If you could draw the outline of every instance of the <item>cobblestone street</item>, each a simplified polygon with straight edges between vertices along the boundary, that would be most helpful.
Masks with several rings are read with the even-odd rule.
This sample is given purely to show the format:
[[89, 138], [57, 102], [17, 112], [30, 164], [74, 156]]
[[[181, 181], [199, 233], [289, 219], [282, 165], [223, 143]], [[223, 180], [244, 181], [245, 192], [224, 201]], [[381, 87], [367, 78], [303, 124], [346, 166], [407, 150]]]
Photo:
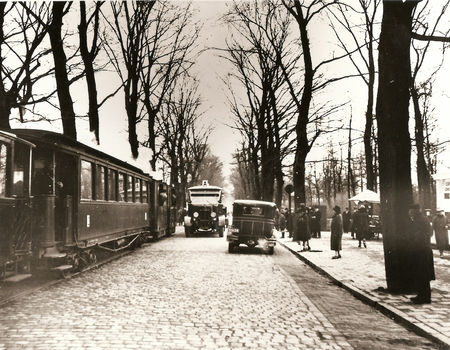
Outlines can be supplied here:
[[405, 329], [336, 286], [297, 259], [283, 247], [277, 246], [273, 257], [243, 248], [237, 254], [228, 254], [226, 240], [217, 236], [186, 238], [179, 233], [172, 237], [149, 245], [121, 259], [51, 287], [20, 298], [0, 308], [0, 349], [248, 349], [436, 349], [437, 346]]

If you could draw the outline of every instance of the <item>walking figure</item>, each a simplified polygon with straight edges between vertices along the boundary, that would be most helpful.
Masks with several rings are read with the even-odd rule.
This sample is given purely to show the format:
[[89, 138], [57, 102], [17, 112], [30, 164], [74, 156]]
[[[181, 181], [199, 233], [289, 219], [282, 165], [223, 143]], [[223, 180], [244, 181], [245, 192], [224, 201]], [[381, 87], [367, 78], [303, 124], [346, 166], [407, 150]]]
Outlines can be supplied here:
[[430, 243], [430, 238], [431, 234], [430, 229], [429, 222], [420, 211], [420, 206], [417, 204], [410, 205], [409, 214], [410, 219], [409, 224], [409, 231], [411, 235], [414, 270], [416, 278], [416, 286], [417, 296], [412, 298], [411, 301], [416, 304], [431, 303], [431, 294], [430, 281], [435, 279], [433, 255]]
[[361, 248], [361, 241], [363, 244], [364, 248], [367, 248], [366, 242], [366, 238], [368, 234], [369, 224], [369, 219], [364, 205], [359, 206], [359, 210], [355, 213], [353, 223], [353, 228], [356, 235], [356, 239], [359, 241], [358, 247]]
[[331, 250], [335, 250], [335, 256], [332, 257], [332, 259], [337, 259], [341, 258], [340, 251], [342, 248], [343, 221], [341, 213], [341, 210], [339, 206], [336, 206], [332, 209], [334, 210], [334, 214], [332, 218], [331, 225]]
[[444, 210], [438, 209], [437, 214], [433, 219], [432, 223], [432, 227], [435, 233], [435, 237], [438, 250], [442, 259], [444, 256], [444, 251], [447, 247], [449, 243], [448, 240], [448, 229], [447, 220], [445, 216]]

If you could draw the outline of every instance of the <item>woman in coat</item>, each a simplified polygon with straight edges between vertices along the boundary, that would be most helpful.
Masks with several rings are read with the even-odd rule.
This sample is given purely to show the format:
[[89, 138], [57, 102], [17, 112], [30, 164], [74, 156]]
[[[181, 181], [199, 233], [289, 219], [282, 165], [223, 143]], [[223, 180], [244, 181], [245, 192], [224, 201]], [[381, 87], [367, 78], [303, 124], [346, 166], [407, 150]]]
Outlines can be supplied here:
[[339, 206], [336, 206], [332, 209], [334, 210], [334, 214], [332, 218], [331, 225], [331, 250], [335, 250], [335, 256], [332, 257], [332, 259], [336, 259], [341, 258], [340, 251], [342, 248], [343, 221], [342, 219], [341, 210]]
[[442, 258], [443, 257], [443, 253], [446, 248], [448, 245], [448, 240], [447, 221], [443, 210], [438, 210], [437, 215], [433, 218], [432, 225], [433, 229], [435, 233], [435, 236], [437, 247], [440, 253], [440, 257]]

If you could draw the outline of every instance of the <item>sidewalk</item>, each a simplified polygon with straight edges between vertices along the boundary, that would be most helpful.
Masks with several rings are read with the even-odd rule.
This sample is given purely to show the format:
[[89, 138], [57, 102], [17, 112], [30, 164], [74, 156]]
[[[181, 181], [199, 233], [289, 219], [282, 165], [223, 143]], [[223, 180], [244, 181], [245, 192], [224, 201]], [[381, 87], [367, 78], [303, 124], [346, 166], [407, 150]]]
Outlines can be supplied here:
[[358, 248], [358, 241], [352, 239], [349, 233], [343, 235], [342, 244], [341, 259], [330, 259], [335, 254], [330, 249], [330, 232], [322, 232], [322, 238], [314, 238], [309, 241], [313, 251], [301, 252], [301, 246], [287, 238], [278, 237], [278, 242], [284, 246], [306, 263], [326, 275], [358, 298], [370, 304], [387, 315], [401, 322], [419, 334], [438, 342], [445, 348], [450, 348], [450, 253], [446, 252], [445, 258], [439, 258], [438, 252], [433, 249], [436, 280], [431, 282], [432, 294], [432, 303], [421, 305], [412, 304], [409, 299], [412, 295], [390, 295], [376, 289], [386, 286], [382, 239], [367, 241], [367, 248]]

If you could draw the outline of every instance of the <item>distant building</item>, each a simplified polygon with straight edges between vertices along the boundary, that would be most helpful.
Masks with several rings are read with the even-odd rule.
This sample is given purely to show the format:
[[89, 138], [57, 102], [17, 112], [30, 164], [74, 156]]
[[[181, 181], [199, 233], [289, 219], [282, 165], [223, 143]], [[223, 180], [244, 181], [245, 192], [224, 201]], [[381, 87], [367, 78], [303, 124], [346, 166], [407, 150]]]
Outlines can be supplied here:
[[450, 213], [450, 172], [444, 173], [439, 173], [432, 175], [436, 183], [436, 208], [444, 210], [446, 214]]

